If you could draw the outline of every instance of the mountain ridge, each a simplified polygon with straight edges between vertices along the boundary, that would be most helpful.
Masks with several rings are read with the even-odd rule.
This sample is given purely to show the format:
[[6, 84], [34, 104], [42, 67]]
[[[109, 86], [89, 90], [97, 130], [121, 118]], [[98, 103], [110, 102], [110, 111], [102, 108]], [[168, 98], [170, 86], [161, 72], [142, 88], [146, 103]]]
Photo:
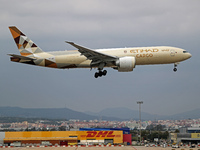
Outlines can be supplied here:
[[[94, 119], [101, 120], [108, 120], [112, 121], [117, 120], [115, 121], [134, 120], [139, 120], [139, 111], [126, 108], [125, 107], [109, 108], [104, 109], [99, 112], [95, 113], [90, 111], [82, 112], [77, 111], [67, 108], [30, 108], [12, 107], [6, 106], [8, 107], [0, 107], [0, 116], [5, 117], [15, 117], [34, 118], [38, 118], [59, 119], [63, 119], [90, 120], [96, 120]], [[200, 118], [200, 109], [193, 109], [195, 110], [187, 111], [182, 113], [178, 113], [174, 115], [162, 115], [152, 114], [144, 112], [141, 112], [142, 118], [142, 120], [175, 120], [190, 119], [188, 118], [195, 119]]]
[[[92, 120], [97, 119], [97, 116], [94, 116], [90, 115], [80, 112], [67, 108], [30, 108], [12, 107], [0, 107], [0, 116], [5, 117], [3, 116], [12, 117], [17, 117], [34, 118], [40, 118], [57, 119], [68, 119], [87, 120]], [[106, 117], [106, 116], [102, 118], [106, 120], [120, 120], [119, 118], [111, 117]]]
[[[139, 120], [139, 111], [137, 110], [133, 110], [128, 108], [122, 107], [118, 107], [116, 108], [107, 108], [95, 113], [88, 111], [84, 112], [87, 114], [89, 114], [93, 113], [93, 115], [100, 116], [116, 117], [123, 118], [127, 120], [133, 119], [135, 120]], [[145, 112], [141, 112], [142, 120], [175, 120], [188, 119], [190, 118], [195, 119], [200, 118], [200, 108], [199, 108], [192, 110], [180, 113], [179, 113], [172, 115], [162, 115], [152, 114]]]

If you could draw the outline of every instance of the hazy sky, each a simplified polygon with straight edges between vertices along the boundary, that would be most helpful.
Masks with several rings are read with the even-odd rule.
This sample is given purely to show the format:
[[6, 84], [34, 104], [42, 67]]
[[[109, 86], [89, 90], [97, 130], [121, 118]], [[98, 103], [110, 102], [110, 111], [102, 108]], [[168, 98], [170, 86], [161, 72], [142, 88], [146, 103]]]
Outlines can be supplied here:
[[[136, 101], [141, 100], [145, 102], [142, 106], [142, 110], [153, 114], [162, 114], [169, 115], [195, 109], [200, 107], [200, 21], [199, 17], [200, 13], [200, 0], [194, 0], [125, 0], [56, 0], [36, 0], [32, 1], [22, 0], [18, 1], [14, 0], [1, 0], [0, 3], [0, 92], [0, 106], [16, 106], [28, 108], [56, 108], [67, 107], [74, 110], [81, 111], [92, 111], [96, 112], [108, 107], [125, 107], [138, 110], [138, 106]], [[97, 70], [81, 69], [61, 70], [34, 66], [11, 62], [7, 54], [20, 54], [8, 28], [11, 25], [15, 25], [20, 29], [40, 47], [45, 51], [70, 50], [74, 48], [64, 42], [66, 40], [75, 42], [82, 45], [93, 49], [102, 48], [128, 47], [147, 46], [170, 46], [179, 47], [188, 50], [192, 55], [191, 59], [181, 62], [176, 73], [172, 72], [173, 64], [167, 65], [136, 66], [133, 72], [125, 73], [111, 69], [107, 69], [108, 73], [106, 77], [95, 79], [94, 74]]]

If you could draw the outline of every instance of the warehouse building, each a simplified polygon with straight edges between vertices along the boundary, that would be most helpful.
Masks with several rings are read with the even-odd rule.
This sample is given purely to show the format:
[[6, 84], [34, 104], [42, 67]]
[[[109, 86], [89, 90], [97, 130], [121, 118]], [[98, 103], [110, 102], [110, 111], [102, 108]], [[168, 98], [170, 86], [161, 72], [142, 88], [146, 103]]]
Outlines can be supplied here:
[[130, 128], [81, 128], [78, 130], [83, 131], [101, 131], [105, 130], [106, 131], [111, 131], [109, 130], [114, 131], [123, 131], [123, 143], [126, 145], [131, 145], [132, 141], [132, 137], [130, 133]]
[[171, 133], [170, 136], [172, 143], [176, 143], [180, 144], [178, 143], [189, 144], [194, 144], [199, 145], [200, 143], [200, 133]]
[[33, 131], [13, 132], [5, 132], [4, 144], [10, 145], [12, 143], [18, 143], [18, 145], [27, 144], [31, 144], [50, 145], [62, 145], [60, 146], [66, 145], [66, 146], [70, 145], [85, 144], [83, 145], [98, 144], [109, 144], [107, 143], [114, 144], [122, 144], [123, 142], [123, 131], [114, 131], [108, 130], [110, 131]]
[[180, 129], [180, 133], [172, 133], [170, 134], [170, 138], [172, 143], [176, 143], [181, 144], [179, 143], [188, 144], [194, 144], [199, 145], [200, 143], [200, 129], [199, 127], [195, 128], [193, 127], [189, 128], [183, 127], [181, 128]]

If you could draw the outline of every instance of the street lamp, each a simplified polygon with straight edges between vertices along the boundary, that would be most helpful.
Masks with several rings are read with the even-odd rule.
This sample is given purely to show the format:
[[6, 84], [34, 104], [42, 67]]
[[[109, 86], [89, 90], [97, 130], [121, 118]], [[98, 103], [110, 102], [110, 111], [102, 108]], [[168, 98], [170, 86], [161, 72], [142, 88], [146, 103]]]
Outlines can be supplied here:
[[140, 146], [141, 144], [141, 104], [143, 104], [143, 101], [137, 101], [137, 104], [139, 104], [139, 112], [140, 124]]

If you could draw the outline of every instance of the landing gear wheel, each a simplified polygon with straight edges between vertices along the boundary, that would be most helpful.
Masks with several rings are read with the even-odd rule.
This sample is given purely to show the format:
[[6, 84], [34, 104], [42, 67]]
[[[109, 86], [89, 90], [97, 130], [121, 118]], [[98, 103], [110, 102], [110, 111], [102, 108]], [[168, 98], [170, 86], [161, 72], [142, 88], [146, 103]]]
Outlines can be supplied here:
[[99, 72], [96, 72], [94, 76], [96, 78], [104, 76], [108, 73], [107, 72], [106, 70], [102, 71], [99, 70]]
[[174, 63], [174, 67], [173, 71], [176, 72], [177, 70], [177, 68], [176, 68], [179, 63]]
[[176, 72], [177, 70], [177, 68], [174, 68], [173, 71]]
[[98, 78], [99, 74], [96, 72], [94, 76], [96, 78]]
[[104, 77], [107, 73], [107, 71], [105, 69], [103, 72]]
[[100, 72], [98, 73], [100, 77], [104, 74], [103, 73], [102, 71], [98, 71]]

